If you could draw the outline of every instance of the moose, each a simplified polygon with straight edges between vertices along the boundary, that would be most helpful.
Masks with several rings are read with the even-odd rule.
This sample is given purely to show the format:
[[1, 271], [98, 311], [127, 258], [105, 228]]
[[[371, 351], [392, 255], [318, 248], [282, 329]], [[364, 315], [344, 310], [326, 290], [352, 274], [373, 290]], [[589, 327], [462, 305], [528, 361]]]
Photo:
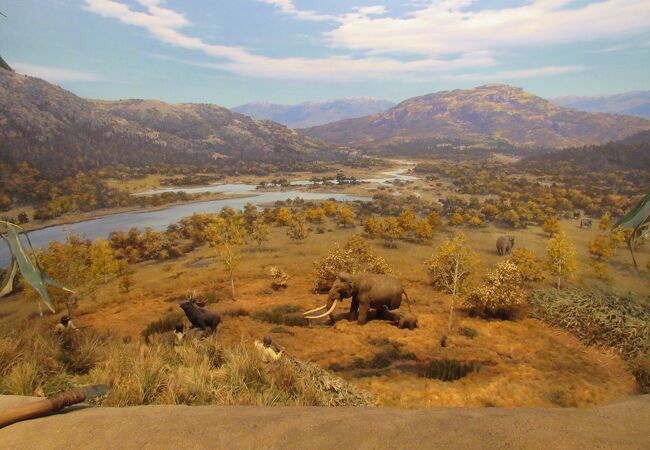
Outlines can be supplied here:
[[221, 321], [221, 316], [214, 312], [209, 311], [201, 306], [193, 299], [185, 300], [179, 305], [183, 310], [188, 319], [192, 325], [192, 328], [198, 328], [202, 330], [210, 329], [214, 333]]

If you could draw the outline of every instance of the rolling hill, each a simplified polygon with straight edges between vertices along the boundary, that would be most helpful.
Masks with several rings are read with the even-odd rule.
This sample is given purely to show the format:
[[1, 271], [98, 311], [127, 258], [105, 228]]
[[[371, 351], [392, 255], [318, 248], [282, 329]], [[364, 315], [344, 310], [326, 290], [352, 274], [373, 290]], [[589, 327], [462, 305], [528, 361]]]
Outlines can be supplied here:
[[223, 157], [261, 161], [276, 161], [327, 158], [335, 157], [337, 153], [318, 140], [304, 136], [282, 125], [268, 121], [258, 121], [216, 105], [200, 104], [170, 104], [148, 100], [100, 101], [86, 100], [43, 80], [0, 70], [0, 96], [2, 103], [0, 110], [0, 157], [3, 163], [11, 165], [27, 162], [35, 166], [44, 174], [68, 173], [115, 164], [134, 166], [149, 164], [199, 164]]
[[567, 107], [589, 112], [602, 112], [637, 116], [650, 119], [650, 91], [635, 91], [607, 96], [572, 96], [549, 98], [550, 101], [560, 106]]
[[378, 99], [358, 97], [359, 98], [348, 98], [317, 102], [306, 102], [294, 105], [285, 105], [262, 102], [250, 103], [233, 108], [233, 111], [247, 115], [259, 120], [272, 120], [293, 128], [303, 128], [320, 125], [345, 119], [355, 118], [386, 111], [396, 104], [392, 102]]
[[324, 140], [366, 148], [394, 147], [403, 143], [433, 141], [438, 143], [446, 141], [489, 146], [505, 146], [560, 148], [575, 146], [599, 144], [619, 139], [650, 128], [650, 121], [640, 118], [598, 113], [588, 113], [560, 107], [515, 87], [493, 84], [466, 90], [445, 91], [409, 99], [402, 102], [388, 111], [360, 118], [346, 120], [302, 130], [307, 134]]
[[531, 155], [521, 160], [519, 164], [523, 167], [543, 167], [546, 173], [552, 173], [561, 165], [570, 167], [577, 173], [583, 174], [590, 172], [607, 173], [611, 174], [623, 170], [634, 170], [646, 173], [646, 178], [650, 174], [650, 130], [633, 135], [620, 141], [611, 142], [604, 144], [570, 148]]

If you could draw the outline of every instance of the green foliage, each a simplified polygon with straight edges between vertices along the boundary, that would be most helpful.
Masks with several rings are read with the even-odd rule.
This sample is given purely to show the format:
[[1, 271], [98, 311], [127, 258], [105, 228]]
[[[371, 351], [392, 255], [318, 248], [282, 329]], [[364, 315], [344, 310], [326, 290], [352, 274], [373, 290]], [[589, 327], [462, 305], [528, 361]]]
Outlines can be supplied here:
[[626, 358], [630, 358], [650, 352], [650, 308], [647, 298], [638, 298], [631, 294], [619, 295], [612, 292], [578, 289], [544, 289], [533, 291], [529, 298], [532, 315], [553, 325], [569, 330], [588, 345], [604, 346], [614, 348]]

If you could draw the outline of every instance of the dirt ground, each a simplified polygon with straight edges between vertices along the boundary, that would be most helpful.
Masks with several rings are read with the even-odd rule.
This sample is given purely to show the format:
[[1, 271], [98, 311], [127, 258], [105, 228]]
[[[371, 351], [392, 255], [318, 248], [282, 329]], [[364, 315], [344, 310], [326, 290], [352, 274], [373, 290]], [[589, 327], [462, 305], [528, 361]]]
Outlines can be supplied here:
[[[143, 449], [179, 448], [244, 449], [260, 448], [273, 449], [387, 449], [406, 448], [483, 449], [641, 449], [650, 447], [650, 395], [627, 399], [595, 408], [473, 408], [438, 408], [411, 410], [384, 408], [249, 407], [185, 406], [149, 406], [122, 408], [77, 407], [66, 413], [17, 423], [0, 430], [0, 448], [7, 449], [45, 448], [58, 449], [83, 448], [104, 449], [110, 448]], [[3, 396], [0, 400], [0, 410], [36, 400], [29, 397]]]

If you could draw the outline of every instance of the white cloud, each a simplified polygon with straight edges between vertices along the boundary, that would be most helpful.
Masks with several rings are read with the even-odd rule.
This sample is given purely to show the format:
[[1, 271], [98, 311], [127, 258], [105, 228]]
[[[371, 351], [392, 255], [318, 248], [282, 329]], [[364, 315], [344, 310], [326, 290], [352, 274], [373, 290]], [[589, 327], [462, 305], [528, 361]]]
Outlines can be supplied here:
[[[256, 54], [242, 47], [213, 44], [183, 32], [191, 24], [185, 15], [164, 7], [164, 0], [136, 0], [143, 8], [136, 10], [119, 0], [85, 0], [87, 10], [122, 23], [143, 28], [153, 37], [172, 46], [199, 51], [213, 58], [211, 62], [197, 64], [242, 75], [267, 78], [348, 81], [355, 79], [394, 78], [442, 78], [456, 72], [498, 65], [496, 56], [512, 49], [607, 38], [647, 30], [650, 23], [650, 3], [646, 0], [602, 0], [596, 3], [573, 8], [571, 0], [530, 0], [525, 6], [469, 12], [465, 8], [473, 4], [475, 0], [432, 0], [410, 4], [415, 9], [401, 17], [389, 17], [384, 6], [370, 6], [355, 8], [350, 13], [334, 16], [298, 9], [292, 0], [258, 0], [274, 6], [284, 13], [302, 20], [333, 21], [333, 29], [324, 35], [330, 44], [356, 56], [335, 56], [319, 58], [272, 57]], [[551, 75], [572, 70], [577, 66], [567, 66], [509, 72], [518, 77]], [[455, 77], [475, 76], [471, 74], [460, 74]], [[408, 55], [408, 62], [401, 59]]]
[[467, 10], [468, 6], [475, 4], [476, 0], [431, 0], [413, 11], [401, 17], [372, 17], [359, 11], [344, 15], [339, 26], [326, 34], [332, 45], [346, 49], [363, 50], [377, 54], [398, 52], [425, 55], [441, 55], [489, 50], [493, 51], [589, 41], [631, 35], [635, 33], [650, 31], [650, 3], [646, 0], [604, 0], [576, 7], [574, 0], [532, 0], [521, 6], [497, 9]]
[[35, 77], [45, 79], [51, 82], [73, 82], [77, 81], [88, 82], [95, 82], [106, 81], [101, 75], [93, 73], [76, 71], [55, 67], [42, 66], [22, 63], [13, 63], [12, 67], [16, 72]]
[[274, 6], [284, 13], [293, 16], [298, 19], [304, 20], [321, 21], [327, 21], [336, 20], [336, 16], [316, 13], [317, 12], [306, 10], [301, 10], [296, 7], [292, 0], [258, 0], [261, 2]]
[[601, 48], [592, 52], [594, 53], [607, 53], [618, 52], [628, 50], [650, 48], [650, 41], [646, 41], [644, 42], [630, 43], [610, 46]]

